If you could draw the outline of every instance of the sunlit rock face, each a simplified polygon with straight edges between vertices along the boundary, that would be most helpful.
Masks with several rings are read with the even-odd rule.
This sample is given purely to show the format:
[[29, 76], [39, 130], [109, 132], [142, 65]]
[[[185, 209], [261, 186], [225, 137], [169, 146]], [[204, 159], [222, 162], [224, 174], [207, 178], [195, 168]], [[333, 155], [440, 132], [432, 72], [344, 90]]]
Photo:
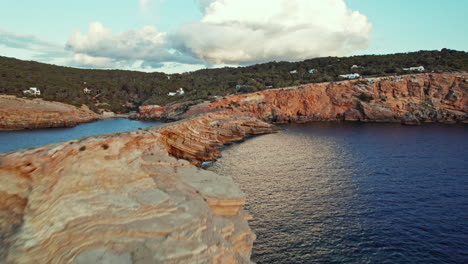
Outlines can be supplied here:
[[325, 121], [336, 120], [359, 121], [404, 122], [406, 120], [410, 122], [468, 122], [468, 73], [451, 74], [422, 74], [402, 76], [373, 78], [328, 83], [310, 84], [295, 87], [267, 90], [255, 93], [231, 96], [211, 104], [210, 106], [219, 109], [231, 108], [239, 112], [247, 112], [266, 121], [282, 123], [288, 122]]
[[171, 122], [171, 121], [175, 121], [190, 117], [195, 115], [209, 112], [213, 112], [215, 109], [209, 106], [209, 102], [207, 101], [197, 100], [199, 101], [191, 101], [171, 104], [164, 106], [153, 105], [143, 106], [139, 107], [139, 113], [130, 117], [133, 119], [142, 120], [159, 120]]
[[[212, 113], [183, 122], [145, 130], [92, 137], [4, 154], [0, 158], [0, 263], [249, 263], [252, 246], [255, 237], [245, 220], [248, 216], [241, 208], [245, 201], [244, 195], [229, 177], [224, 177], [194, 166], [209, 157], [214, 159], [217, 155], [208, 154], [217, 146], [229, 141], [241, 139], [244, 135], [275, 132], [275, 128], [263, 122], [250, 117], [234, 117], [226, 113]], [[221, 136], [216, 136], [213, 130], [218, 127]], [[174, 157], [183, 157], [189, 160], [179, 159]]]
[[97, 119], [98, 115], [93, 112], [86, 107], [78, 108], [74, 106], [56, 102], [44, 101], [40, 99], [36, 99], [32, 100], [28, 99], [17, 98], [13, 96], [0, 96], [0, 130], [34, 129], [39, 128], [64, 127], [71, 127], [79, 124], [93, 121]]

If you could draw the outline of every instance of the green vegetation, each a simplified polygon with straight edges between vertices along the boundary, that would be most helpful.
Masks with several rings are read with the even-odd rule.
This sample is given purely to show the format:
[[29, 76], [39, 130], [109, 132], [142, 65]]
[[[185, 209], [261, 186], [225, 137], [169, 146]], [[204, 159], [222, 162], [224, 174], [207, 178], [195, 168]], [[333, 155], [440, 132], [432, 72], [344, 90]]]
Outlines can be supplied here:
[[[386, 55], [373, 55], [346, 57], [330, 57], [311, 59], [299, 62], [272, 62], [245, 67], [210, 69], [206, 69], [180, 74], [148, 73], [131, 71], [83, 69], [56, 66], [30, 61], [24, 61], [0, 56], [0, 94], [10, 94], [23, 96], [22, 91], [31, 87], [38, 87], [42, 93], [41, 97], [47, 100], [59, 101], [79, 106], [83, 104], [87, 105], [93, 110], [104, 109], [116, 112], [124, 112], [136, 109], [139, 105], [156, 104], [163, 105], [171, 102], [201, 99], [212, 99], [215, 95], [222, 96], [229, 94], [253, 92], [260, 90], [319, 82], [334, 81], [341, 80], [338, 74], [358, 73], [364, 77], [401, 74], [408, 74], [401, 68], [422, 65], [429, 72], [468, 71], [468, 53], [444, 49], [440, 51], [424, 51]], [[167, 96], [167, 92], [174, 92], [182, 86], [186, 92], [183, 96]], [[88, 94], [84, 93], [84, 88], [92, 89]], [[309, 74], [310, 69], [316, 69], [317, 73]], [[359, 65], [359, 68], [351, 69], [351, 65]], [[290, 73], [294, 70], [298, 73]]]

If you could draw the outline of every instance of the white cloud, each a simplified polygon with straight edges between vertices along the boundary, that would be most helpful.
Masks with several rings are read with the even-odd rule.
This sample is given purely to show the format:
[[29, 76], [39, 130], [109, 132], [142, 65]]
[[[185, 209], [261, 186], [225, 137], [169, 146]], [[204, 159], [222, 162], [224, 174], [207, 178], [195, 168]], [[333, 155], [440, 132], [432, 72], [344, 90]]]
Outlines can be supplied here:
[[198, 4], [202, 13], [205, 13], [206, 8], [213, 2], [215, 1], [213, 0], [195, 0]]
[[[46, 42], [29, 35], [21, 35], [0, 30], [0, 47], [35, 51], [35, 57], [42, 61], [59, 63], [64, 62], [68, 65], [84, 67], [174, 71], [186, 69], [195, 69], [214, 66], [247, 64], [278, 60], [293, 61], [322, 56], [345, 55], [367, 47], [371, 26], [366, 17], [358, 12], [349, 9], [343, 0], [193, 0], [198, 3], [203, 14], [202, 19], [184, 24], [173, 32], [162, 32], [153, 26], [146, 26], [139, 29], [122, 32], [115, 32], [98, 21], [90, 24], [87, 32], [74, 31], [66, 43], [67, 51], [60, 45]], [[155, 5], [165, 0], [138, 0], [142, 12], [154, 9]]]
[[116, 61], [130, 61], [141, 60], [154, 63], [168, 62], [197, 63], [198, 61], [190, 57], [184, 55], [168, 46], [166, 42], [166, 33], [158, 31], [156, 27], [152, 26], [146, 26], [139, 30], [132, 30], [120, 33], [114, 34], [111, 29], [107, 28], [100, 22], [92, 22], [89, 26], [87, 34], [84, 34], [79, 31], [75, 30], [66, 45], [72, 51], [77, 54], [87, 55], [89, 57], [107, 58]]
[[74, 54], [72, 61], [69, 63], [72, 65], [81, 67], [102, 68], [113, 68], [117, 66], [117, 63], [113, 60], [109, 58], [102, 57], [98, 57], [90, 56], [85, 54], [77, 53], [79, 54]]
[[343, 0], [197, 0], [204, 11], [204, 17], [199, 21], [188, 23], [181, 26], [171, 36], [172, 44], [179, 50], [199, 59], [213, 63], [244, 64], [255, 63], [276, 60], [300, 60], [319, 56], [346, 55], [356, 50], [367, 48], [371, 26], [366, 17], [360, 13], [349, 9]]

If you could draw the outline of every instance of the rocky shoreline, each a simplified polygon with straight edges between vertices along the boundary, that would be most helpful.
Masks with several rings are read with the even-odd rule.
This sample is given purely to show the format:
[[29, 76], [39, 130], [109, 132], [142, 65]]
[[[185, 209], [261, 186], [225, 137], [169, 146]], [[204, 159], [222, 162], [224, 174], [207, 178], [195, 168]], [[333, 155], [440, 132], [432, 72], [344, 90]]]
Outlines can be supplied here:
[[41, 99], [29, 99], [17, 98], [14, 96], [0, 95], [0, 130], [10, 130], [33, 129], [45, 128], [66, 127], [72, 127], [82, 123], [92, 122], [97, 120], [101, 117], [85, 106], [80, 108], [70, 105], [62, 103], [45, 101]]
[[383, 77], [315, 84], [308, 84], [292, 87], [266, 90], [254, 93], [228, 96], [215, 102], [187, 102], [161, 107], [146, 106], [133, 118], [143, 120], [162, 120], [171, 121], [185, 118], [196, 113], [203, 113], [229, 109], [237, 113], [249, 114], [267, 122], [278, 123], [320, 121], [350, 121], [373, 122], [399, 122], [403, 124], [418, 124], [422, 122], [464, 123], [468, 122], [468, 73], [459, 73], [433, 74], [429, 73], [400, 76]]
[[105, 262], [132, 263], [250, 263], [250, 256], [255, 236], [246, 223], [250, 216], [240, 208], [245, 202], [244, 195], [230, 178], [221, 176], [197, 167], [203, 161], [214, 160], [220, 155], [218, 147], [228, 142], [240, 140], [247, 135], [277, 132], [278, 128], [250, 116], [235, 116], [227, 112], [207, 114], [182, 121], [137, 131], [90, 137], [31, 149], [20, 150], [0, 155], [0, 263], [101, 263]]
[[199, 168], [203, 162], [216, 160], [221, 155], [219, 147], [226, 143], [240, 140], [249, 135], [273, 133], [280, 129], [270, 123], [343, 120], [347, 121], [398, 122], [410, 124], [422, 122], [467, 122], [468, 104], [468, 74], [425, 74], [306, 85], [231, 96], [212, 102], [185, 103], [163, 107], [148, 107], [136, 117], [141, 119], [167, 117], [174, 121], [185, 116], [184, 120], [136, 131], [96, 136], [29, 149], [0, 154], [0, 263], [100, 263], [104, 262], [127, 263], [250, 263], [250, 256], [255, 236], [246, 222], [251, 217], [241, 208], [245, 202], [244, 195], [231, 179]]

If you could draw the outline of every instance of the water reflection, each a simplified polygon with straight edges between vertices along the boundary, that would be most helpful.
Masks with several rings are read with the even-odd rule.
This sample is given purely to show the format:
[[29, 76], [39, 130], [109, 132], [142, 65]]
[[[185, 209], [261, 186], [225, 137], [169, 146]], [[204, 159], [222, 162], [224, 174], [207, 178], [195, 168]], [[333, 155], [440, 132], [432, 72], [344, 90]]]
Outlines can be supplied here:
[[[466, 241], [468, 237], [463, 219], [467, 220], [468, 202], [463, 186], [468, 186], [466, 157], [468, 149], [466, 126], [439, 126], [405, 127], [389, 124], [352, 124], [317, 123], [309, 125], [291, 125], [285, 132], [252, 138], [241, 144], [234, 144], [223, 152], [224, 157], [208, 169], [233, 177], [248, 196], [246, 208], [255, 218], [250, 224], [259, 238], [254, 246], [253, 261], [261, 263], [323, 263], [334, 262], [363, 263], [442, 262], [448, 258], [455, 262], [462, 260], [468, 243], [460, 240], [460, 229]], [[439, 222], [441, 215], [447, 216], [444, 223]], [[449, 250], [445, 244], [453, 245]]]
[[42, 129], [30, 130], [8, 131], [0, 131], [0, 153], [23, 148], [34, 147], [75, 139], [87, 136], [135, 130], [139, 128], [144, 128], [156, 125], [162, 123], [156, 122], [150, 122], [133, 120], [118, 118], [120, 119], [111, 119], [101, 120], [96, 122], [83, 124], [70, 128], [62, 128]]

